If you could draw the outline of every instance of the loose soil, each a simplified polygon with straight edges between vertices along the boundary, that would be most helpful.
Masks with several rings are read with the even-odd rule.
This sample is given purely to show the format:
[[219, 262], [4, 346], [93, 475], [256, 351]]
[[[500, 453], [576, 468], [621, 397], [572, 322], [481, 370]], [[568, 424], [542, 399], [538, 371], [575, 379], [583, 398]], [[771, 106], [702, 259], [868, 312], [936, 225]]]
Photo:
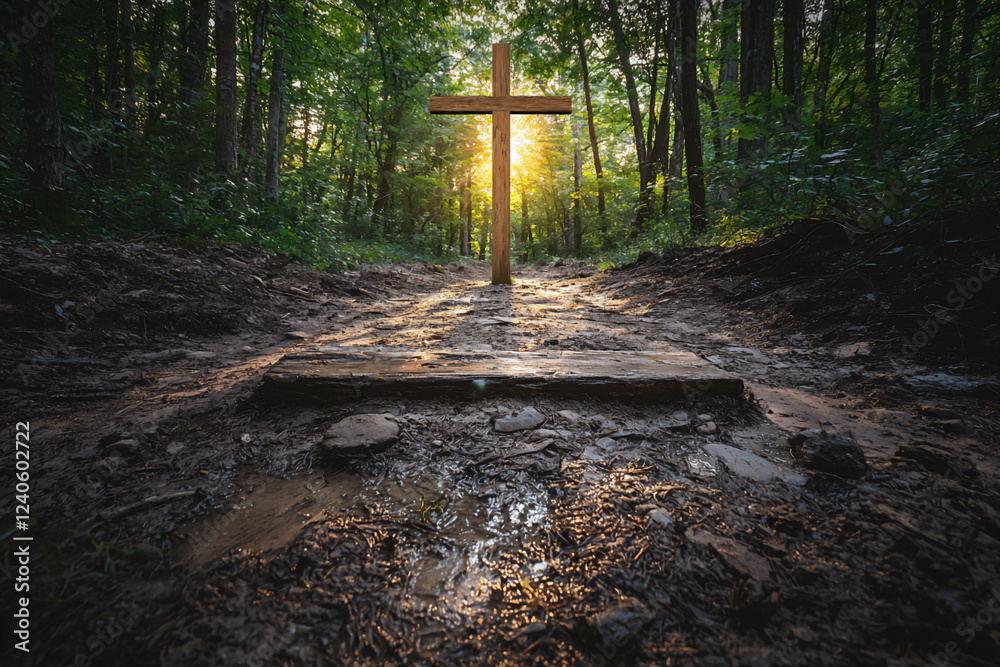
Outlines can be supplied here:
[[[380, 266], [330, 276], [248, 248], [141, 243], [38, 246], [0, 242], [0, 398], [6, 442], [12, 443], [15, 422], [31, 421], [32, 664], [180, 665], [479, 664], [995, 664], [1000, 651], [1000, 494], [997, 344], [996, 216], [982, 210], [854, 238], [833, 220], [799, 220], [781, 235], [735, 249], [697, 248], [607, 272], [572, 262], [515, 269], [513, 288], [490, 286], [486, 264]], [[634, 405], [608, 396], [467, 401], [382, 399], [328, 407], [265, 403], [255, 395], [262, 374], [286, 352], [315, 344], [456, 350], [688, 350], [745, 380], [748, 394], [737, 400], [691, 394], [683, 403]], [[349, 414], [388, 413], [402, 426], [399, 442], [384, 452], [325, 466], [313, 450], [328, 427]], [[870, 470], [858, 480], [808, 470], [789, 455], [787, 436], [817, 428], [853, 436], [865, 451]], [[531, 405], [546, 417], [541, 429], [499, 434], [492, 421]], [[3, 538], [5, 587], [11, 585], [14, 542]], [[13, 445], [3, 447], [4, 470], [14, 469]], [[3, 484], [4, 507], [13, 507], [13, 481]], [[3, 664], [20, 664], [6, 642]], [[961, 305], [951, 289], [967, 289]]]

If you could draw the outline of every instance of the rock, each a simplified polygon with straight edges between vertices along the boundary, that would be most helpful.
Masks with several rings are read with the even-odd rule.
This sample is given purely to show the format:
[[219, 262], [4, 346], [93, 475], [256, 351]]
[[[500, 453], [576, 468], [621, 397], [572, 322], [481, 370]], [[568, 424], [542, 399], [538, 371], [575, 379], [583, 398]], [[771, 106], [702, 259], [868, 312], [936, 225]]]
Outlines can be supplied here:
[[894, 457], [913, 461], [930, 472], [947, 476], [974, 477], [978, 475], [978, 471], [972, 463], [949, 451], [932, 443], [921, 441], [917, 441], [902, 446], [895, 452]]
[[291, 340], [303, 340], [308, 339], [311, 337], [308, 333], [301, 331], [293, 331], [285, 333], [285, 338]]
[[678, 422], [682, 422], [686, 423], [689, 422], [689, 416], [687, 412], [682, 411], [673, 412], [670, 418]]
[[130, 456], [136, 454], [140, 448], [139, 442], [133, 438], [125, 438], [108, 444], [102, 447], [101, 453], [105, 456]]
[[708, 421], [708, 422], [701, 424], [696, 427], [696, 433], [700, 435], [705, 435], [705, 436], [714, 434], [717, 430], [716, 424], [712, 421]]
[[668, 511], [662, 508], [657, 508], [646, 514], [652, 523], [656, 523], [668, 527], [673, 525], [674, 521]]
[[706, 529], [697, 528], [687, 533], [687, 539], [693, 543], [712, 547], [725, 563], [735, 570], [758, 580], [767, 580], [770, 576], [770, 569], [768, 560], [760, 554], [728, 537], [724, 537]]
[[653, 620], [653, 615], [644, 605], [633, 599], [627, 599], [618, 606], [589, 617], [586, 624], [592, 641], [601, 647], [610, 664], [623, 664], [625, 656], [633, 653], [642, 643], [643, 631], [646, 625]]
[[562, 437], [560, 432], [550, 429], [537, 429], [527, 438], [532, 442], [539, 441], [548, 438], [554, 439]]
[[787, 438], [792, 456], [802, 461], [806, 466], [819, 471], [847, 478], [856, 478], [864, 475], [868, 468], [862, 448], [851, 435], [832, 434], [822, 429], [818, 429], [808, 433], [800, 433]]
[[132, 549], [128, 556], [130, 560], [143, 563], [150, 562], [157, 562], [163, 559], [163, 553], [160, 549], [153, 545], [148, 543], [141, 543]]
[[713, 419], [711, 415], [707, 414], [701, 414], [699, 415], [698, 416], [698, 420], [705, 423], [710, 422], [712, 422]]
[[505, 417], [497, 418], [494, 423], [494, 429], [499, 432], [503, 433], [507, 433], [536, 428], [544, 423], [546, 417], [533, 407], [528, 407], [518, 413]]
[[99, 478], [106, 482], [115, 482], [124, 479], [127, 475], [127, 464], [123, 458], [116, 456], [112, 456], [103, 459], [97, 462], [94, 467], [94, 471]]
[[564, 419], [570, 422], [574, 422], [578, 421], [582, 418], [580, 414], [572, 410], [562, 410], [557, 412], [558, 415]]
[[721, 460], [733, 474], [759, 482], [783, 481], [795, 485], [802, 485], [808, 480], [805, 476], [789, 470], [784, 470], [770, 461], [754, 454], [728, 445], [713, 443], [704, 446], [705, 451]]
[[69, 455], [69, 461], [83, 461], [92, 458], [98, 454], [98, 450], [93, 448], [89, 448]]
[[240, 348], [239, 348], [241, 352], [246, 353], [253, 353], [256, 351], [254, 347], [247, 345], [245, 345]]
[[398, 424], [382, 414], [362, 414], [349, 416], [330, 427], [317, 447], [322, 458], [327, 461], [337, 461], [345, 457], [371, 452], [382, 452], [396, 442], [400, 429]]
[[248, 268], [248, 264], [240, 260], [233, 258], [227, 258], [226, 263], [232, 268], [240, 270], [244, 270]]

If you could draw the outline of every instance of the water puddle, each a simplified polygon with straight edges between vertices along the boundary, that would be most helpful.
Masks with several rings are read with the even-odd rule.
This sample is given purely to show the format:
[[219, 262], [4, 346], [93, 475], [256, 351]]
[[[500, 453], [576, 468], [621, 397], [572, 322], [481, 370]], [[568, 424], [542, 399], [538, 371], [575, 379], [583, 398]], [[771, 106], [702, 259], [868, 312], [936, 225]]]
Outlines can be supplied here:
[[413, 544], [410, 584], [413, 595], [426, 600], [437, 600], [456, 610], [483, 599], [483, 586], [491, 570], [488, 562], [500, 549], [516, 549], [549, 515], [546, 488], [523, 480], [516, 484], [457, 477], [456, 471], [443, 467], [425, 469], [397, 478], [369, 478], [356, 473], [336, 472], [301, 475], [286, 479], [254, 473], [243, 476], [236, 492], [224, 504], [221, 512], [194, 523], [174, 551], [181, 560], [196, 566], [205, 566], [236, 549], [262, 553], [263, 557], [276, 555], [293, 543], [302, 530], [311, 523], [343, 511], [365, 518], [375, 512], [393, 517], [400, 524], [400, 538]]

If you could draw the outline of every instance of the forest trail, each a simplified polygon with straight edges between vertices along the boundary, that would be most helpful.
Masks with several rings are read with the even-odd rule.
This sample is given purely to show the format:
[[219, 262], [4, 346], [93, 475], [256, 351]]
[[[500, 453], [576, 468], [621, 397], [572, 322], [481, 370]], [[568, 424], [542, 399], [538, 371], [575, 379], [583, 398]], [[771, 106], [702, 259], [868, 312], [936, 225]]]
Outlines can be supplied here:
[[[100, 325], [74, 333], [63, 363], [34, 363], [22, 371], [38, 385], [59, 383], [58, 393], [7, 390], [11, 413], [31, 411], [35, 441], [37, 543], [59, 567], [38, 576], [41, 590], [57, 591], [73, 579], [72, 597], [38, 611], [56, 630], [42, 657], [68, 662], [88, 651], [85, 640], [129, 603], [143, 613], [101, 659], [111, 665], [317, 664], [351, 655], [361, 662], [491, 663], [498, 654], [552, 664], [609, 661], [692, 664], [836, 664], [882, 664], [891, 656], [924, 663], [960, 634], [962, 621], [990, 605], [1000, 550], [1000, 496], [985, 434], [995, 427], [987, 403], [961, 392], [929, 394], [919, 403], [873, 399], [851, 387], [918, 386], [928, 369], [894, 362], [892, 375], [872, 343], [793, 331], [760, 333], [758, 314], [734, 307], [713, 280], [689, 281], [681, 267], [638, 265], [605, 274], [588, 265], [526, 267], [515, 271], [513, 287], [491, 286], [486, 265], [397, 265], [334, 277], [260, 265], [261, 257], [210, 254], [178, 273], [145, 256], [143, 272], [109, 281], [97, 301], [135, 304], [149, 319], [168, 304], [193, 323], [227, 311], [231, 300], [261, 324], [242, 332], [123, 334], [110, 347]], [[688, 351], [746, 382], [749, 400], [711, 396], [644, 406], [597, 395], [580, 401], [549, 397], [454, 400], [382, 398], [329, 406], [261, 405], [253, 393], [281, 355], [318, 345], [478, 352], [587, 350]], [[788, 435], [820, 428], [857, 438], [868, 464], [861, 477], [833, 475], [790, 457]], [[386, 451], [330, 464], [316, 452], [341, 418], [380, 413], [399, 427], [398, 441]], [[32, 290], [82, 302], [80, 280], [66, 280], [74, 264], [57, 256]], [[963, 650], [971, 665], [996, 653], [996, 627], [984, 627]], [[542, 421], [508, 432], [497, 423], [532, 410]], [[258, 284], [240, 267], [265, 276], [270, 305], [261, 306]], [[60, 357], [19, 342], [22, 358]], [[212, 296], [179, 300], [189, 282]], [[204, 265], [217, 273], [211, 282], [197, 274]], [[929, 608], [938, 615], [933, 627], [921, 620]]]

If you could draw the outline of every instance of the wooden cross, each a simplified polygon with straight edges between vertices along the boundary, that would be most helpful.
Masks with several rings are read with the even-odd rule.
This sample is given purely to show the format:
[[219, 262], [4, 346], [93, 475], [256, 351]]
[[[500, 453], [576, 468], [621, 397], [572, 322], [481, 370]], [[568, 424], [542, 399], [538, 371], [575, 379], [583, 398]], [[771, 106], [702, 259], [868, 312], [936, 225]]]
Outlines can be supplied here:
[[527, 114], [532, 113], [571, 114], [571, 98], [567, 96], [510, 96], [510, 44], [492, 44], [492, 96], [431, 96], [430, 101], [430, 114], [448, 114], [489, 113], [492, 117], [492, 284], [511, 284], [510, 265], [510, 114]]

